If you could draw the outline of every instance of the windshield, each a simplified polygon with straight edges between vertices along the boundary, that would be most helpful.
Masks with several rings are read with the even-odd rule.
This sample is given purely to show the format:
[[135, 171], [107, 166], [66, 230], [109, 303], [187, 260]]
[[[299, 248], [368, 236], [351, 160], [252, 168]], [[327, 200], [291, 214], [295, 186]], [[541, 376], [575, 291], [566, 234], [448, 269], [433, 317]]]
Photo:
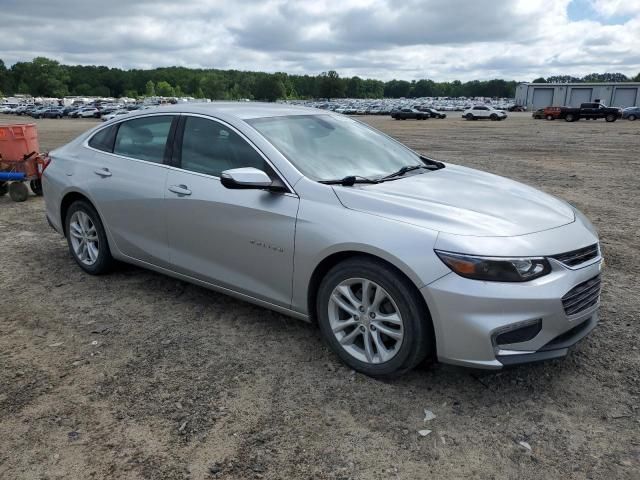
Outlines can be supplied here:
[[246, 121], [257, 130], [271, 143], [305, 176], [318, 181], [336, 180], [351, 176], [374, 178], [384, 176], [410, 165], [425, 165], [418, 156], [405, 147], [360, 123], [345, 117], [327, 115], [299, 115], [251, 119]]

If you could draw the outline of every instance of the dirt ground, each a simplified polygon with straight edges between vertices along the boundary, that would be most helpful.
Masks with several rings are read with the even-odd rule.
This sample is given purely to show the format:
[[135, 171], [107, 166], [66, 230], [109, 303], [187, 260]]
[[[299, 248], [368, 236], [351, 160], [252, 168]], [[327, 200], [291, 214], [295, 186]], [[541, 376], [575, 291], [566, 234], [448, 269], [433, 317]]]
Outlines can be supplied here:
[[[606, 258], [600, 325], [566, 359], [494, 373], [438, 365], [421, 368], [394, 382], [376, 381], [348, 370], [322, 343], [318, 328], [207, 290], [127, 265], [107, 277], [84, 275], [70, 257], [64, 239], [52, 231], [45, 221], [43, 199], [32, 197], [22, 205], [0, 197], [0, 479], [368, 479], [399, 478], [640, 479], [640, 353], [639, 349], [640, 203], [640, 122], [551, 122], [531, 119], [530, 114], [514, 114], [504, 122], [467, 122], [454, 112], [446, 120], [394, 121], [384, 116], [364, 119], [426, 155], [508, 176], [565, 198], [582, 209], [599, 229]], [[93, 120], [38, 120], [43, 151], [62, 144], [95, 123]], [[424, 424], [424, 409], [430, 409], [437, 417]], [[426, 428], [433, 432], [424, 438], [416, 432]], [[0, 124], [17, 118], [0, 116]]]

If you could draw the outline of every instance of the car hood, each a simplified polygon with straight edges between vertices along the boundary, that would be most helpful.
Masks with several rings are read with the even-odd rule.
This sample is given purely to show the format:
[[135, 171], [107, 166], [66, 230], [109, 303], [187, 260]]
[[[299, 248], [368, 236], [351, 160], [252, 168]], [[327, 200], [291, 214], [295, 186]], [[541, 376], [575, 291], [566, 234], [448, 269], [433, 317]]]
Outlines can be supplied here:
[[575, 218], [573, 209], [566, 203], [552, 196], [517, 182], [498, 176], [463, 167], [447, 164], [446, 168], [373, 185], [359, 184], [353, 187], [335, 187], [334, 191], [343, 205], [347, 208], [409, 223], [437, 231], [460, 235], [487, 236], [512, 236], [528, 234], [558, 227], [573, 222]]

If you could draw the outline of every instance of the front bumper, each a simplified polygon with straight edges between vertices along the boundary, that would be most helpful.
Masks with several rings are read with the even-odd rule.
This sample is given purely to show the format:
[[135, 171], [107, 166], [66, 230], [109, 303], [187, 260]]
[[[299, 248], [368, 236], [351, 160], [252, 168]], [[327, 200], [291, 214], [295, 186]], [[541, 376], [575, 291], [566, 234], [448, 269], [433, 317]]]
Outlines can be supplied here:
[[[599, 257], [586, 265], [574, 270], [551, 258], [552, 273], [530, 282], [518, 283], [489, 282], [466, 279], [452, 272], [420, 289], [430, 309], [435, 331], [438, 359], [443, 362], [478, 368], [499, 369], [505, 366], [532, 362], [565, 356], [569, 348], [589, 333], [597, 325], [599, 301], [574, 315], [566, 315], [561, 297], [578, 285], [599, 276], [603, 259]], [[496, 343], [499, 334], [529, 324], [539, 324], [540, 328], [533, 338], [509, 344]]]

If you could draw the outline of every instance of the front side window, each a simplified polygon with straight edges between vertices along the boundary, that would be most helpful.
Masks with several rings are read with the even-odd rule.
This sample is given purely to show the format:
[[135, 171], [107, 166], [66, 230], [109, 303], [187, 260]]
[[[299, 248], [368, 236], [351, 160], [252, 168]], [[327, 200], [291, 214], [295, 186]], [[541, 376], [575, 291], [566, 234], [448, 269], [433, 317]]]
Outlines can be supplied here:
[[164, 158], [165, 149], [173, 117], [171, 116], [150, 116], [131, 120], [121, 123], [117, 132], [113, 153], [136, 159], [157, 163], [162, 163]]
[[375, 130], [349, 118], [326, 114], [322, 115], [305, 115], [285, 116], [251, 119], [246, 121], [259, 132], [273, 145], [301, 172], [307, 177], [319, 181], [342, 179], [347, 176], [356, 176], [373, 178], [389, 174], [405, 166], [423, 164], [417, 154]]
[[190, 171], [219, 177], [222, 172], [229, 169], [245, 167], [253, 167], [264, 171], [268, 170], [264, 160], [257, 151], [234, 131], [222, 124], [205, 118], [188, 116], [185, 122], [181, 154], [181, 168]]

